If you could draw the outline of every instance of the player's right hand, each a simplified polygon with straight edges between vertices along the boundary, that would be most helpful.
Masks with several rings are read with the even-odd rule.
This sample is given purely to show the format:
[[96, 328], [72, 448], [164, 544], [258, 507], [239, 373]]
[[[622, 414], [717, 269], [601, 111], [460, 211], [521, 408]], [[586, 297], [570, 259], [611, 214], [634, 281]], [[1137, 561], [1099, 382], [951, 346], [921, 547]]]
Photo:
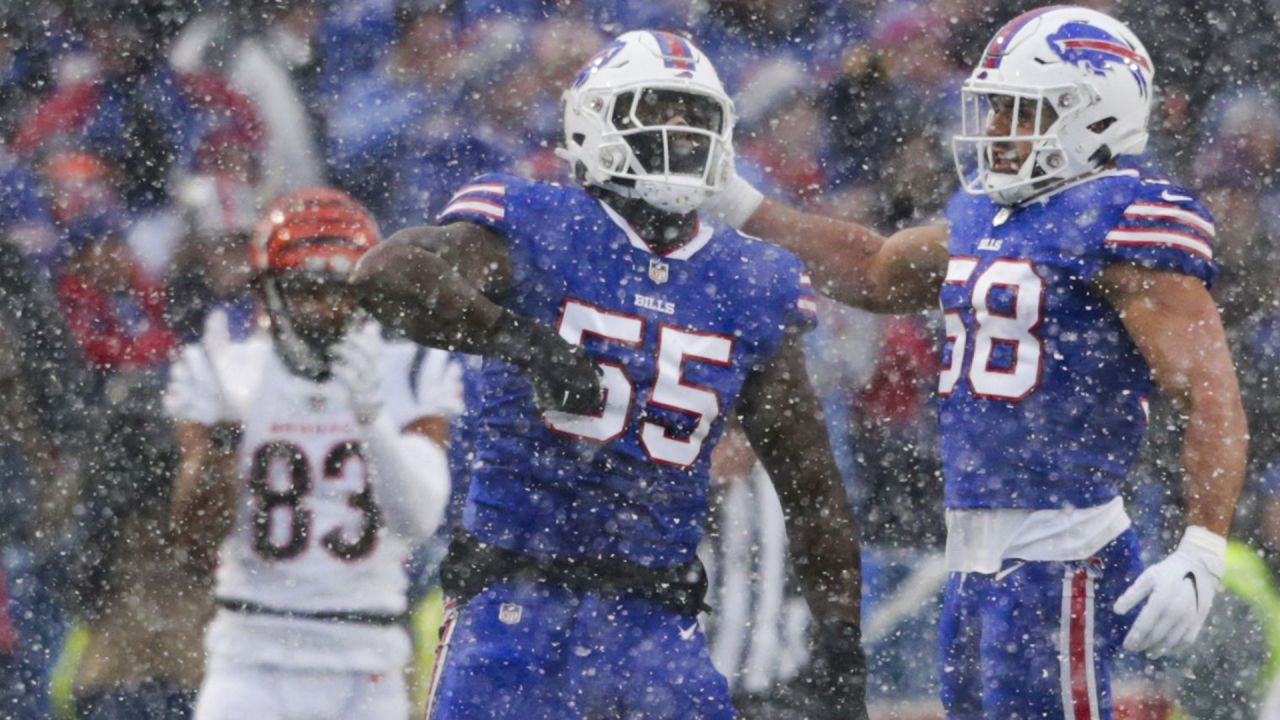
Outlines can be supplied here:
[[814, 645], [809, 664], [790, 685], [794, 702], [809, 720], [867, 720], [869, 716], [866, 707], [866, 663], [861, 641], [861, 631], [858, 625], [835, 620], [820, 623], [815, 629]]
[[598, 366], [582, 348], [570, 344], [552, 330], [532, 319], [522, 317], [505, 310], [493, 328], [491, 343], [495, 355], [523, 368], [533, 386], [537, 403], [543, 412], [554, 411], [578, 414], [594, 414], [600, 411], [604, 402], [604, 393]]

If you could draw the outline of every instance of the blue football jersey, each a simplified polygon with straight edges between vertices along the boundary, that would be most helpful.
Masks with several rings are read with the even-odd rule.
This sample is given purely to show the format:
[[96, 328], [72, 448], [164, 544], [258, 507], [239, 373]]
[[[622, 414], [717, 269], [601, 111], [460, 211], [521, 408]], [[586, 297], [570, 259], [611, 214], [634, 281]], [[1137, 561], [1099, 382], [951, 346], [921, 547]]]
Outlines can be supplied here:
[[949, 205], [950, 259], [940, 296], [946, 330], [939, 390], [946, 505], [951, 508], [1049, 508], [1094, 506], [1112, 499], [1138, 454], [1146, 426], [1146, 399], [1152, 387], [1151, 371], [1124, 328], [1118, 312], [1090, 285], [1110, 263], [1122, 262], [1195, 276], [1208, 284], [1214, 277], [1212, 217], [1190, 191], [1130, 170], [1109, 171], [1017, 208], [1006, 209], [986, 197], [958, 193]]
[[709, 456], [747, 376], [778, 351], [788, 333], [810, 329], [815, 321], [814, 297], [800, 261], [792, 254], [729, 229], [701, 225], [690, 242], [664, 255], [655, 254], [613, 210], [581, 188], [534, 182], [507, 175], [487, 175], [462, 188], [440, 214], [439, 222], [469, 221], [493, 229], [504, 238], [513, 266], [514, 288], [501, 300], [508, 309], [557, 329], [566, 341], [583, 347], [600, 365], [607, 401], [599, 416], [537, 411], [530, 382], [515, 366], [486, 359], [479, 377], [476, 409], [468, 414], [474, 443], [474, 466], [462, 524], [480, 540], [537, 557], [622, 559], [657, 568], [693, 559], [707, 509]]

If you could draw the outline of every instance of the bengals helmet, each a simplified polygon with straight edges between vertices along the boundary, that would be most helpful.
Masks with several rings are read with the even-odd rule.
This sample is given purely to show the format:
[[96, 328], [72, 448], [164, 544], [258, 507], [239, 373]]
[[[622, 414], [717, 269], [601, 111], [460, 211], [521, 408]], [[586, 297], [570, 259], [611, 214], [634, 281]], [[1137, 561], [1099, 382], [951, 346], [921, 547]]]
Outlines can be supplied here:
[[375, 220], [361, 204], [342, 191], [331, 188], [308, 188], [283, 196], [266, 211], [255, 232], [251, 259], [258, 278], [278, 350], [292, 372], [317, 381], [327, 379], [332, 349], [345, 334], [356, 316], [355, 304], [345, 280], [361, 256], [382, 239]]

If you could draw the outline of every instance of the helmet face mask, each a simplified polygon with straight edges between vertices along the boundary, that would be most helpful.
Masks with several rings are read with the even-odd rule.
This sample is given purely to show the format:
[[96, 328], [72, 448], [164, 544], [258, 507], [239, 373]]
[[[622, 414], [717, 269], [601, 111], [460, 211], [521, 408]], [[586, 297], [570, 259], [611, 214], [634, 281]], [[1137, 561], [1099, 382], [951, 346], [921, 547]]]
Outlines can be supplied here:
[[[1006, 24], [989, 43], [980, 62], [962, 88], [962, 127], [953, 140], [953, 154], [962, 186], [968, 193], [989, 195], [998, 204], [1015, 205], [1102, 169], [1116, 156], [1141, 153], [1145, 149], [1154, 75], [1150, 58], [1137, 38], [1123, 24], [1097, 11], [1074, 7], [1057, 6], [1028, 11]], [[1003, 123], [998, 111], [1003, 108], [1013, 113], [1011, 122]]]
[[292, 329], [302, 341], [324, 355], [343, 338], [355, 319], [355, 299], [346, 283], [341, 279], [329, 276], [320, 276], [303, 273], [293, 273], [272, 280], [278, 293], [284, 311], [287, 315]]
[[710, 63], [691, 43], [665, 32], [631, 32], [610, 43], [583, 69], [574, 85], [564, 95], [565, 146], [558, 153], [574, 165], [575, 174], [584, 184], [601, 187], [624, 197], [640, 199], [661, 210], [676, 213], [690, 213], [721, 188], [732, 165], [733, 107]]
[[968, 82], [962, 90], [961, 132], [952, 139], [954, 159], [965, 189], [971, 193], [991, 195], [1000, 204], [1013, 204], [1066, 180], [1074, 168], [1069, 163], [1057, 130], [1060, 124], [1069, 124], [1086, 104], [1077, 98], [1079, 88], [1069, 86], [1036, 88], [1032, 87], [991, 86], [981, 82]]

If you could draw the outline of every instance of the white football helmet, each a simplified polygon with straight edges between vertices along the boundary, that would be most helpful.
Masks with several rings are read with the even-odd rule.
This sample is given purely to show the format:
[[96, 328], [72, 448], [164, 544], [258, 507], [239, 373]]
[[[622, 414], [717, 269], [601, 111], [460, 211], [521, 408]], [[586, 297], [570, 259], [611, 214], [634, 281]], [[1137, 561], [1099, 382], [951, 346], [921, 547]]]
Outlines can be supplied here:
[[585, 184], [599, 186], [624, 197], [640, 199], [667, 212], [684, 213], [693, 211], [722, 187], [732, 168], [733, 107], [712, 64], [696, 46], [676, 34], [659, 31], [636, 31], [623, 34], [605, 46], [582, 68], [571, 87], [562, 94], [565, 143], [556, 153], [571, 163], [576, 177]]
[[[985, 49], [981, 60], [962, 87], [962, 129], [953, 140], [953, 152], [963, 188], [970, 193], [987, 195], [1000, 204], [1013, 205], [1099, 169], [1115, 157], [1145, 151], [1154, 75], [1152, 60], [1140, 41], [1120, 22], [1100, 12], [1079, 7], [1055, 6], [1028, 11], [1002, 27]], [[1030, 143], [1031, 152], [1016, 169], [997, 170], [998, 155], [1009, 152], [1014, 143]], [[1007, 134], [993, 134], [994, 103], [1002, 103], [1014, 119]], [[1019, 133], [1018, 118], [1034, 111], [1034, 131]]]

